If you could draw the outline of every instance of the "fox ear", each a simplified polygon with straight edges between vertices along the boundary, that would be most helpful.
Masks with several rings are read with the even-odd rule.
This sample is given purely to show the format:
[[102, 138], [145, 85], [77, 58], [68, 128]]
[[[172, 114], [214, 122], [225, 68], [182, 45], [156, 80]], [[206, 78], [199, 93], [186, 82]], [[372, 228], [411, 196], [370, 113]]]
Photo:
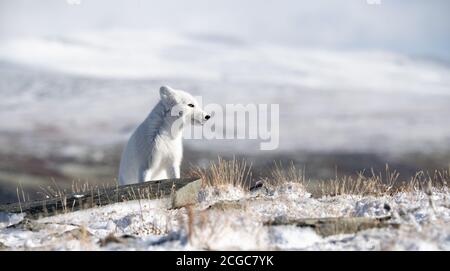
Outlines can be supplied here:
[[161, 86], [160, 89], [160, 96], [165, 105], [169, 105], [173, 103], [175, 100], [175, 91], [171, 88], [168, 86]]

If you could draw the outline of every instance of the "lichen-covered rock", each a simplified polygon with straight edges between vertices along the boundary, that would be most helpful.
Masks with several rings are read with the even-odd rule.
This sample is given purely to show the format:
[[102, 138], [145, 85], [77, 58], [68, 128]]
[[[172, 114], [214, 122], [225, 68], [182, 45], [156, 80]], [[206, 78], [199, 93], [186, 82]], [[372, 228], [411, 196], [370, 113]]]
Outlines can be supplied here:
[[201, 180], [197, 180], [186, 185], [178, 190], [173, 192], [171, 200], [171, 207], [172, 209], [177, 208], [179, 208], [198, 203], [198, 199], [200, 190], [201, 190], [202, 182]]

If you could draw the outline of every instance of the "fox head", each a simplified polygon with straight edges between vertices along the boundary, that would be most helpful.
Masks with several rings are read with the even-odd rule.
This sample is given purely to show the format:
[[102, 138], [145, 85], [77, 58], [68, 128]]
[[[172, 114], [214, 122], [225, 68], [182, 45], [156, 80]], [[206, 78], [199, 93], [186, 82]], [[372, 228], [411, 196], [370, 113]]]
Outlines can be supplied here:
[[184, 124], [188, 122], [192, 124], [203, 125], [211, 116], [204, 111], [200, 108], [199, 104], [195, 98], [190, 94], [186, 92], [181, 90], [177, 90], [173, 89], [168, 86], [162, 86], [160, 89], [161, 100], [163, 104], [167, 111], [170, 111], [170, 115], [176, 117], [180, 118]]

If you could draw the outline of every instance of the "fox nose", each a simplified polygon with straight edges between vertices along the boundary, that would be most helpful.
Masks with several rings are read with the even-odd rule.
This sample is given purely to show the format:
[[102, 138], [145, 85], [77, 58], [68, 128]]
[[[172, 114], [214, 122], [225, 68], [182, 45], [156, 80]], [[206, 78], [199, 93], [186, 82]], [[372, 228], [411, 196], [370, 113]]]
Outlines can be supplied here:
[[205, 118], [207, 120], [209, 120], [211, 116], [210, 115], [206, 115]]

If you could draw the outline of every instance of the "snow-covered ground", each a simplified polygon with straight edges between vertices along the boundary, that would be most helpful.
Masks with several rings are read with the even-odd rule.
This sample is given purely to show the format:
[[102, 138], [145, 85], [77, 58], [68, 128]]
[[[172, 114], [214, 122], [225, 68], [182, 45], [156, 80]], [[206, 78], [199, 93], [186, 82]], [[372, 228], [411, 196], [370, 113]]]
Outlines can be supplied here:
[[[166, 199], [133, 201], [84, 210], [40, 219], [27, 226], [22, 223], [6, 228], [8, 224], [18, 223], [21, 219], [21, 215], [9, 216], [2, 213], [0, 227], [0, 245], [6, 249], [19, 250], [27, 249], [48, 250], [223, 250], [227, 249], [248, 250], [273, 249], [280, 250], [450, 250], [450, 194], [448, 190], [434, 190], [431, 198], [422, 192], [411, 192], [399, 193], [392, 196], [372, 196], [344, 195], [331, 197], [313, 198], [298, 183], [286, 183], [276, 188], [247, 193], [235, 187], [227, 187], [219, 189], [208, 188], [200, 192], [199, 197], [200, 203], [190, 208], [168, 209], [169, 203]], [[293, 226], [264, 226], [263, 222], [280, 218], [292, 219], [297, 218], [342, 217], [381, 217], [391, 214], [393, 223], [400, 223], [400, 228], [389, 227], [365, 230], [352, 234], [342, 234], [325, 237], [320, 236], [310, 228], [304, 228]]]

